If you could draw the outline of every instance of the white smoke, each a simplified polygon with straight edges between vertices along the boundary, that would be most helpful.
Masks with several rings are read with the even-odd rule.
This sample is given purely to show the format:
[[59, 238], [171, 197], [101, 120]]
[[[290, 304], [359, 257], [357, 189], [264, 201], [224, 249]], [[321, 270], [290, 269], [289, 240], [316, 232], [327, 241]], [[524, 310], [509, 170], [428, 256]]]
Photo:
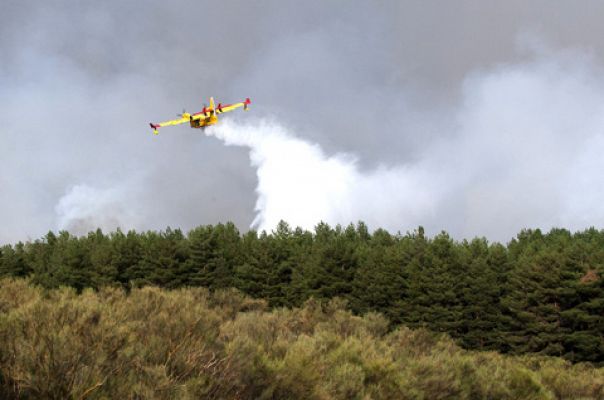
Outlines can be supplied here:
[[383, 167], [367, 172], [360, 171], [354, 156], [343, 154], [327, 156], [318, 145], [312, 144], [288, 134], [283, 127], [274, 122], [263, 121], [258, 124], [242, 125], [227, 121], [205, 132], [222, 140], [225, 144], [249, 147], [251, 164], [256, 169], [258, 178], [256, 210], [257, 214], [251, 226], [264, 230], [272, 230], [280, 220], [310, 230], [320, 221], [345, 224], [358, 220], [389, 229], [399, 229], [401, 220], [414, 225], [427, 218], [433, 211], [434, 204], [426, 189], [431, 185], [422, 185], [423, 175], [421, 171], [403, 167], [388, 168]]
[[399, 165], [381, 166], [369, 171], [360, 170], [354, 156], [344, 154], [326, 155], [319, 146], [297, 138], [276, 122], [266, 122], [244, 125], [225, 122], [205, 132], [230, 144], [250, 148], [250, 159], [258, 177], [255, 228], [271, 230], [281, 218], [295, 226], [311, 229], [320, 221], [344, 224], [361, 220], [374, 227], [382, 227], [392, 231], [407, 231], [424, 224], [433, 234], [443, 229], [458, 237], [484, 236], [497, 240], [507, 240], [523, 228], [565, 227], [573, 230], [604, 225], [604, 79], [590, 59], [576, 54], [554, 54], [529, 63], [505, 66], [473, 75], [465, 81], [463, 101], [457, 112], [457, 123], [436, 142], [428, 142], [412, 163], [402, 159]]
[[57, 229], [66, 230], [75, 235], [82, 235], [100, 228], [105, 231], [112, 231], [118, 228], [127, 228], [140, 226], [141, 220], [131, 203], [124, 200], [129, 196], [125, 187], [98, 188], [83, 184], [72, 187], [59, 201], [55, 208], [55, 212], [57, 216]]

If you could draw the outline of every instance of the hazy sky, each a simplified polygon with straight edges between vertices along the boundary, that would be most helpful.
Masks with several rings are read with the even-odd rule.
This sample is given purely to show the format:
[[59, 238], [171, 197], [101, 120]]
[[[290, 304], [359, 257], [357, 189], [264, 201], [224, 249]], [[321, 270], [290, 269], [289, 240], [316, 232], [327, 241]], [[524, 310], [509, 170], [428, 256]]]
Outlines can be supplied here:
[[[479, 236], [506, 241], [524, 227], [579, 229], [604, 226], [604, 31], [602, 1], [314, 1], [168, 1], [1, 1], [0, 8], [0, 243], [39, 237], [49, 230], [66, 229], [81, 234], [94, 227], [136, 229], [190, 228], [202, 224], [233, 221], [244, 230], [254, 221], [264, 229], [280, 218], [311, 226], [320, 219], [343, 223], [364, 219], [372, 226], [405, 232], [423, 224], [431, 234], [445, 229], [457, 238]], [[154, 138], [147, 122], [169, 119], [182, 110], [197, 111], [211, 94], [224, 103], [252, 98], [252, 111], [228, 114], [228, 132], [212, 131], [210, 137], [185, 126], [166, 128]], [[277, 131], [282, 148], [225, 138], [246, 131], [253, 136]], [[287, 174], [307, 173], [321, 182], [296, 189]], [[283, 156], [286, 163], [273, 162]]]

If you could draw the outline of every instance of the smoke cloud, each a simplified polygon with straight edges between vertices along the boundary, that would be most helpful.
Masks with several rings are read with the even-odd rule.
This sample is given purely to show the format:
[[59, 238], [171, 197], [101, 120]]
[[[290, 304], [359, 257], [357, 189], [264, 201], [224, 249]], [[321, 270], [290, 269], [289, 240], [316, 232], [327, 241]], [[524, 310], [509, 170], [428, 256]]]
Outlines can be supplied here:
[[[477, 235], [506, 241], [524, 227], [604, 227], [603, 143], [604, 37], [601, 20], [604, 4], [599, 0], [571, 1], [486, 1], [310, 2], [268, 0], [261, 5], [247, 1], [202, 2], [190, 0], [131, 2], [5, 0], [0, 9], [0, 244], [38, 238], [49, 230], [67, 229], [79, 234], [97, 227], [145, 230], [179, 227], [186, 231], [196, 225], [232, 221], [243, 231], [251, 225], [269, 230], [280, 218], [310, 228], [321, 220], [346, 224], [364, 219], [371, 227], [403, 232], [423, 225], [431, 235], [445, 229], [458, 239]], [[197, 112], [210, 95], [225, 104], [251, 97], [251, 112], [226, 114], [208, 136], [184, 126], [164, 130], [155, 138], [146, 124], [172, 118], [184, 108]]]
[[249, 148], [251, 165], [256, 171], [258, 179], [256, 209], [257, 214], [252, 224], [257, 229], [271, 231], [281, 219], [295, 226], [311, 229], [320, 221], [344, 224], [359, 220], [378, 226], [394, 229], [400, 228], [403, 220], [406, 226], [411, 226], [425, 218], [433, 207], [432, 201], [425, 188], [431, 184], [423, 179], [421, 171], [409, 170], [403, 167], [388, 168], [382, 167], [372, 171], [363, 172], [359, 169], [357, 161], [353, 156], [345, 154], [326, 155], [319, 146], [292, 136], [279, 123], [263, 121], [253, 125], [245, 125], [227, 122], [207, 130], [207, 134], [218, 138], [228, 145], [244, 146]]
[[503, 66], [489, 71], [477, 72], [466, 80], [462, 104], [458, 108], [455, 125], [451, 127], [445, 138], [428, 146], [414, 159], [394, 165], [381, 165], [372, 169], [361, 169], [356, 158], [349, 154], [327, 155], [319, 145], [297, 138], [276, 122], [263, 121], [255, 124], [224, 123], [205, 132], [229, 145], [248, 147], [251, 165], [256, 171], [258, 181], [255, 219], [252, 226], [271, 231], [282, 218], [293, 225], [311, 229], [321, 220], [332, 224], [363, 220], [371, 226], [397, 231], [411, 230], [421, 224], [434, 232], [444, 228], [456, 236], [467, 237], [478, 235], [504, 240], [527, 226], [547, 228], [558, 226], [580, 229], [603, 221], [604, 207], [604, 159], [604, 80], [600, 71], [589, 58], [577, 53], [545, 55], [530, 63]]
[[137, 208], [133, 206], [134, 202], [128, 200], [129, 194], [127, 188], [118, 186], [107, 188], [98, 188], [83, 184], [72, 187], [59, 201], [55, 208], [57, 229], [65, 230], [77, 235], [83, 235], [98, 228], [107, 231], [113, 231], [120, 227], [133, 227], [140, 226], [143, 220], [137, 213]]

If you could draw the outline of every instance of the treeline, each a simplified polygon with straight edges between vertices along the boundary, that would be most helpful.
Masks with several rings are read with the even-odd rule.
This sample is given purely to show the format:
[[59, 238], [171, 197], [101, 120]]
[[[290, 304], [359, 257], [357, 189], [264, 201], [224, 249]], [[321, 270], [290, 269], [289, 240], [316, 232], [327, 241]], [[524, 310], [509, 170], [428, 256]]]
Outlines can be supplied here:
[[431, 238], [425, 236], [422, 227], [411, 233], [394, 235], [380, 229], [371, 234], [364, 224], [331, 227], [321, 222], [313, 232], [291, 228], [282, 222], [272, 234], [252, 232], [242, 234], [231, 223], [197, 227], [185, 235], [179, 230], [139, 233], [118, 231], [106, 235], [99, 230], [84, 237], [74, 237], [66, 232], [48, 233], [42, 240], [5, 246], [0, 249], [0, 276], [29, 277], [33, 283], [50, 289], [65, 285], [78, 289], [118, 286], [128, 290], [149, 284], [165, 288], [204, 287], [214, 290], [234, 287], [255, 298], [265, 299], [271, 307], [299, 306], [311, 297], [320, 300], [338, 297], [346, 300], [351, 310], [358, 316], [373, 310], [384, 314], [394, 326], [422, 327], [437, 332], [446, 332], [466, 348], [519, 354], [532, 353], [563, 357], [573, 362], [588, 361], [602, 365], [604, 360], [604, 231], [589, 229], [575, 234], [560, 228], [545, 234], [538, 230], [524, 230], [507, 244], [492, 243], [480, 238], [458, 242], [443, 232]]
[[604, 370], [585, 364], [574, 364], [560, 359], [537, 356], [504, 356], [494, 352], [471, 352], [462, 350], [445, 335], [400, 327], [389, 331], [387, 319], [375, 312], [356, 317], [337, 299], [322, 303], [314, 299], [307, 300], [301, 308], [268, 308], [265, 301], [250, 299], [231, 289], [211, 292], [205, 288], [190, 288], [169, 291], [153, 287], [133, 288], [128, 295], [123, 289], [106, 287], [96, 291], [88, 289], [79, 294], [72, 288], [45, 290], [24, 280], [0, 280], [0, 399], [13, 399], [354, 399], [604, 399]]

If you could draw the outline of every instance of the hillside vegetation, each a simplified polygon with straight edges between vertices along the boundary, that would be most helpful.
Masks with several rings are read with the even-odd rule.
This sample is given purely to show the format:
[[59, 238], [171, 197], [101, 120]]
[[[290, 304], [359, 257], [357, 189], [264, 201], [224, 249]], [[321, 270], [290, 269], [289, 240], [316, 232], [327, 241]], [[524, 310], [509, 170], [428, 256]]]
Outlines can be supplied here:
[[403, 326], [447, 333], [466, 349], [495, 350], [505, 353], [559, 356], [574, 362], [604, 363], [604, 232], [593, 229], [574, 233], [559, 228], [543, 234], [540, 230], [524, 230], [505, 245], [478, 238], [468, 241], [455, 241], [444, 232], [428, 239], [421, 228], [414, 232], [394, 235], [382, 230], [370, 233], [364, 223], [344, 228], [319, 224], [313, 232], [290, 228], [284, 222], [271, 234], [252, 232], [241, 234], [232, 223], [198, 227], [187, 234], [171, 229], [161, 232], [116, 232], [105, 234], [99, 230], [84, 237], [74, 237], [66, 232], [50, 233], [40, 240], [0, 247], [0, 276], [29, 277], [33, 283], [49, 288], [69, 286], [78, 290], [114, 286], [129, 290], [147, 285], [165, 288], [204, 287], [213, 290], [235, 288], [254, 298], [265, 300], [269, 307], [300, 306], [310, 297], [323, 301], [338, 297], [346, 300], [352, 312], [358, 316], [372, 311], [384, 314], [392, 327]]
[[32, 285], [26, 279], [0, 281], [0, 398], [97, 399], [105, 398], [188, 399], [463, 399], [551, 399], [604, 398], [604, 370], [553, 358], [532, 356], [506, 356], [493, 352], [472, 352], [461, 349], [445, 335], [402, 327], [389, 331], [387, 319], [376, 313], [354, 316], [339, 298], [323, 303], [310, 299], [300, 308], [268, 308], [265, 301], [251, 299], [232, 289], [211, 293], [205, 288], [166, 290], [154, 287], [136, 288], [129, 293], [119, 288], [102, 288], [97, 291], [85, 290], [80, 294], [69, 288], [46, 290]]

